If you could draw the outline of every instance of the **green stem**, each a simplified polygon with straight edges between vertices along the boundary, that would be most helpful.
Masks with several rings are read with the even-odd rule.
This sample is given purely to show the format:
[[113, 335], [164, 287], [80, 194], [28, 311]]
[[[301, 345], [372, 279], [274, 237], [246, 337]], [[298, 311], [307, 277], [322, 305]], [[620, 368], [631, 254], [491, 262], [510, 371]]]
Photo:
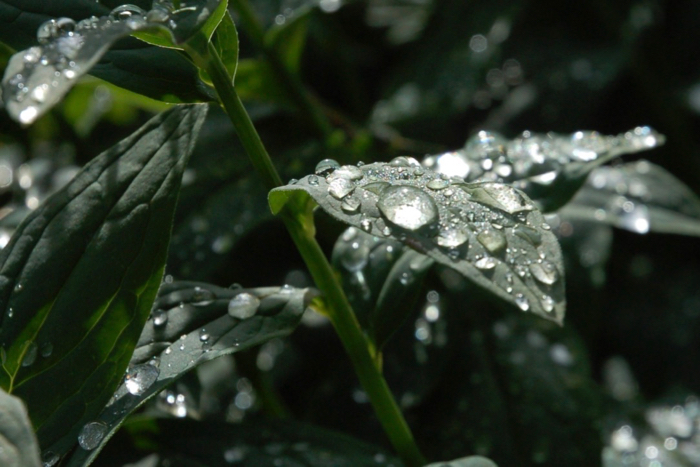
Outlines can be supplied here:
[[[315, 239], [311, 212], [294, 212], [285, 208], [280, 215], [304, 260], [317, 286], [325, 296], [328, 304], [328, 315], [350, 357], [358, 377], [374, 408], [376, 414], [396, 451], [409, 467], [424, 465], [424, 459], [416, 445], [413, 436], [376, 363], [371, 351], [372, 347], [364, 335], [332, 267]], [[207, 51], [188, 50], [196, 64], [207, 71], [251, 161], [257, 172], [262, 176], [267, 188], [272, 189], [283, 184], [232, 84], [225, 67], [213, 46], [209, 44]]]
[[333, 128], [326, 117], [325, 112], [312, 97], [301, 81], [296, 73], [292, 73], [282, 60], [277, 50], [265, 42], [265, 32], [247, 0], [232, 0], [231, 4], [239, 15], [241, 23], [253, 45], [262, 52], [272, 68], [279, 83], [301, 111], [305, 113], [314, 126], [319, 136], [326, 139], [331, 135]]

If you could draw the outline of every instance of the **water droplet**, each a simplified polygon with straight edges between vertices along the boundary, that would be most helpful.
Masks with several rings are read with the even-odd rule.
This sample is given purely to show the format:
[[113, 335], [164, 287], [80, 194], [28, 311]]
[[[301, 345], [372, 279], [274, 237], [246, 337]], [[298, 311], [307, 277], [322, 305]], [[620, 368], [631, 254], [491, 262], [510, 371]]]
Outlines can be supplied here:
[[27, 367], [31, 365], [35, 362], [38, 352], [38, 348], [35, 342], [31, 341], [27, 346], [24, 356], [22, 360], [22, 367]]
[[521, 224], [517, 224], [513, 229], [513, 234], [523, 239], [536, 246], [540, 245], [542, 241], [541, 234], [535, 229], [531, 227]]
[[28, 106], [20, 112], [18, 117], [21, 124], [29, 124], [33, 122], [38, 115], [38, 111], [37, 107], [33, 106]]
[[343, 267], [347, 270], [353, 272], [359, 271], [365, 267], [367, 263], [370, 249], [368, 244], [364, 242], [356, 241], [351, 243], [348, 247], [344, 248], [340, 257], [340, 261]]
[[9, 308], [7, 314], [8, 318], [12, 318], [14, 314], [14, 312], [13, 308]]
[[358, 197], [353, 195], [349, 195], [344, 198], [341, 204], [341, 208], [348, 213], [352, 213], [357, 212], [361, 205], [361, 201]]
[[113, 20], [120, 21], [124, 21], [137, 18], [143, 18], [147, 15], [146, 11], [135, 5], [131, 4], [124, 4], [113, 9], [110, 14]]
[[526, 202], [522, 195], [509, 185], [494, 183], [484, 183], [475, 188], [470, 188], [469, 191], [473, 200], [494, 208], [504, 211], [510, 214], [514, 214], [519, 212], [532, 210], [533, 206]]
[[92, 450], [98, 447], [107, 432], [107, 426], [102, 422], [90, 422], [84, 425], [78, 437], [78, 442], [81, 448], [85, 450]]
[[500, 230], [492, 229], [488, 229], [481, 232], [477, 235], [477, 239], [490, 253], [495, 254], [499, 253], [506, 247], [507, 243], [505, 235]]
[[318, 186], [319, 184], [319, 180], [318, 176], [314, 175], [310, 175], [307, 180], [309, 185], [314, 186]]
[[371, 232], [372, 226], [371, 220], [368, 218], [364, 218], [360, 220], [360, 225], [363, 230], [367, 232]]
[[432, 197], [419, 189], [411, 186], [392, 186], [385, 189], [380, 200], [378, 201], [377, 206], [387, 220], [394, 225], [407, 230], [414, 231], [418, 231], [426, 228], [433, 228], [439, 217], [438, 207]]
[[530, 307], [529, 301], [527, 299], [523, 294], [519, 293], [515, 295], [515, 302], [518, 307], [523, 311], [528, 311]]
[[202, 342], [206, 342], [210, 339], [210, 335], [206, 330], [205, 328], [201, 328], [199, 334], [199, 340]]
[[45, 467], [52, 467], [57, 464], [57, 463], [60, 459], [60, 455], [59, 457], [55, 452], [51, 451], [45, 451], [42, 455], [42, 466]]
[[547, 295], [543, 295], [541, 302], [542, 308], [548, 313], [553, 311], [554, 309], [555, 303], [552, 297], [551, 297]]
[[209, 305], [216, 299], [215, 294], [211, 291], [207, 289], [197, 286], [194, 290], [192, 297], [192, 304], [196, 306], [204, 306]]
[[52, 354], [53, 348], [53, 344], [49, 342], [43, 343], [40, 349], [40, 353], [42, 357], [47, 358]]
[[142, 395], [147, 391], [158, 378], [159, 374], [159, 370], [157, 367], [150, 364], [140, 364], [132, 367], [128, 370], [125, 379], [125, 385], [128, 392], [134, 395]]
[[22, 284], [18, 283], [14, 288], [14, 292], [17, 293], [21, 291], [22, 291], [23, 287]]
[[326, 176], [330, 174], [337, 169], [340, 168], [340, 164], [336, 161], [332, 159], [324, 159], [317, 164], [315, 168], [315, 174], [321, 176]]
[[436, 240], [439, 246], [449, 248], [455, 248], [467, 242], [469, 238], [469, 232], [466, 227], [460, 226], [455, 227], [449, 227], [440, 231]]
[[529, 269], [532, 275], [540, 282], [547, 285], [552, 285], [558, 280], [559, 276], [558, 272], [555, 266], [551, 263], [547, 261], [543, 261], [540, 263], [533, 263], [529, 265]]
[[347, 179], [353, 181], [359, 180], [363, 178], [363, 174], [362, 170], [355, 166], [349, 165], [344, 165], [335, 171], [332, 175], [333, 179], [334, 178], [338, 177]]
[[490, 270], [496, 267], [498, 263], [498, 261], [492, 257], [486, 256], [477, 260], [474, 264], [476, 267], [482, 270]]
[[246, 319], [255, 315], [260, 304], [260, 300], [255, 296], [247, 292], [243, 292], [232, 298], [228, 306], [228, 313], [231, 317], [239, 319]]
[[352, 182], [347, 179], [343, 178], [335, 178], [329, 183], [328, 191], [334, 198], [338, 199], [342, 199], [354, 191], [355, 186]]
[[23, 59], [25, 63], [35, 63], [39, 61], [41, 57], [42, 53], [42, 48], [35, 46], [28, 49], [24, 52]]
[[41, 24], [37, 30], [37, 41], [41, 44], [47, 44], [53, 40], [64, 35], [71, 35], [75, 31], [76, 23], [72, 19], [63, 17], [61, 18], [48, 20]]
[[426, 184], [427, 187], [433, 190], [441, 190], [448, 187], [450, 185], [449, 181], [441, 179], [433, 179]]

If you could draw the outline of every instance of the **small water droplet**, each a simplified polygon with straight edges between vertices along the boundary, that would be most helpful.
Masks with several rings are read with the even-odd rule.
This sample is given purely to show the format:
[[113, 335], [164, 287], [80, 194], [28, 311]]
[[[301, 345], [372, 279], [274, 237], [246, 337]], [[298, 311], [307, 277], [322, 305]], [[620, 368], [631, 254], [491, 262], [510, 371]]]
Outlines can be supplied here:
[[57, 464], [57, 463], [60, 459], [60, 455], [59, 457], [55, 452], [51, 451], [45, 451], [42, 455], [42, 467], [52, 467]]
[[12, 318], [14, 314], [14, 312], [13, 308], [9, 308], [7, 313], [8, 317], [8, 318]]
[[247, 292], [243, 292], [232, 298], [228, 306], [228, 314], [232, 317], [238, 319], [246, 319], [255, 315], [260, 305], [260, 300], [255, 296]]
[[328, 192], [335, 198], [340, 200], [354, 191], [355, 186], [352, 182], [347, 179], [343, 178], [334, 178], [329, 184], [328, 188]]
[[76, 23], [73, 19], [62, 17], [64, 18], [51, 19], [41, 24], [37, 30], [37, 41], [41, 44], [47, 44], [53, 40], [64, 35], [70, 35], [75, 31]]
[[530, 307], [529, 301], [527, 299], [523, 294], [519, 293], [515, 295], [515, 302], [518, 307], [523, 311], [528, 311]]
[[426, 184], [427, 187], [433, 190], [441, 190], [446, 188], [450, 185], [449, 181], [441, 179], [433, 179]]
[[433, 229], [439, 217], [438, 207], [432, 197], [421, 190], [411, 186], [390, 186], [384, 190], [377, 206], [381, 212], [390, 223], [401, 228], [412, 231], [419, 231], [425, 228]]
[[352, 213], [357, 212], [361, 205], [361, 201], [357, 196], [353, 195], [349, 195], [344, 198], [341, 204], [341, 208], [348, 213]]
[[505, 235], [500, 230], [492, 229], [487, 229], [477, 234], [477, 239], [490, 253], [495, 254], [499, 253], [506, 247], [507, 243]]
[[90, 422], [84, 425], [78, 437], [78, 441], [81, 448], [89, 451], [98, 447], [107, 432], [107, 426], [102, 422]]
[[371, 232], [372, 228], [372, 224], [370, 219], [369, 218], [365, 218], [360, 221], [360, 225], [363, 230], [367, 232]]
[[199, 340], [202, 342], [206, 342], [210, 339], [210, 335], [206, 330], [205, 328], [201, 328], [199, 334]]
[[540, 263], [533, 263], [529, 265], [529, 269], [531, 273], [535, 279], [544, 284], [548, 285], [552, 285], [558, 280], [559, 276], [558, 272], [555, 266], [551, 263], [547, 261], [543, 261]]
[[23, 287], [22, 284], [18, 283], [14, 288], [14, 292], [17, 293], [21, 291], [22, 291]]
[[24, 356], [22, 360], [22, 367], [27, 367], [31, 365], [35, 362], [38, 352], [38, 347], [34, 341], [28, 344]]
[[552, 297], [548, 296], [549, 295], [544, 295], [541, 300], [541, 304], [543, 309], [548, 313], [553, 311], [554, 309], [555, 303]]
[[157, 367], [150, 364], [140, 364], [132, 367], [128, 370], [125, 379], [125, 385], [128, 392], [134, 395], [142, 395], [147, 391], [158, 378], [159, 374], [159, 370]]
[[324, 159], [317, 164], [315, 168], [315, 174], [321, 176], [326, 176], [330, 174], [340, 167], [340, 164], [336, 161], [332, 159]]
[[194, 290], [192, 297], [192, 304], [196, 306], [203, 306], [210, 305], [214, 300], [216, 298], [214, 293], [207, 289], [197, 286]]
[[160, 310], [155, 310], [153, 313], [153, 323], [155, 327], [161, 327], [165, 325], [167, 323], [168, 319], [168, 314], [166, 311], [162, 310], [158, 309]]
[[492, 257], [488, 256], [484, 256], [476, 261], [474, 264], [478, 269], [485, 270], [490, 270], [496, 267], [498, 263], [498, 261]]
[[40, 353], [42, 357], [47, 358], [52, 354], [53, 348], [53, 344], [49, 342], [43, 343], [40, 349]]
[[113, 20], [120, 21], [124, 21], [136, 18], [144, 18], [146, 15], [146, 11], [139, 7], [135, 5], [131, 4], [124, 4], [113, 9], [110, 14]]

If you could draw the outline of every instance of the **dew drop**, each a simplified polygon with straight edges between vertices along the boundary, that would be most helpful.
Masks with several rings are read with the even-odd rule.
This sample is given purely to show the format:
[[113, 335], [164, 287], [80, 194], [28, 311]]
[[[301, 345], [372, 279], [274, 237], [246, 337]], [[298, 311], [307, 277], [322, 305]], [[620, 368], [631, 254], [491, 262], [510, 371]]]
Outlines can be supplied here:
[[505, 235], [499, 230], [493, 229], [487, 229], [477, 234], [477, 239], [491, 254], [496, 254], [500, 252], [506, 247], [507, 243]]
[[139, 7], [135, 5], [131, 4], [124, 4], [113, 9], [110, 14], [113, 20], [122, 21], [137, 18], [142, 18], [146, 16], [146, 11]]
[[540, 282], [547, 285], [552, 285], [558, 280], [559, 276], [558, 272], [555, 266], [551, 263], [547, 261], [543, 261], [540, 263], [533, 263], [529, 265], [529, 269], [534, 278]]
[[107, 426], [102, 422], [90, 422], [84, 425], [78, 437], [78, 442], [81, 448], [89, 451], [98, 447], [107, 432]]
[[359, 180], [363, 178], [363, 174], [362, 170], [355, 166], [349, 165], [344, 165], [335, 171], [332, 175], [333, 179], [334, 178], [338, 177], [347, 179], [353, 181]]
[[231, 317], [239, 319], [246, 319], [255, 315], [260, 305], [260, 300], [255, 296], [246, 292], [242, 292], [231, 299], [228, 306], [228, 313]]
[[341, 205], [342, 210], [348, 213], [352, 213], [357, 212], [360, 207], [361, 203], [360, 199], [356, 196], [350, 195], [344, 198]]
[[7, 314], [8, 318], [12, 318], [14, 314], [14, 312], [13, 308], [9, 308]]
[[523, 311], [528, 311], [530, 307], [529, 301], [527, 299], [523, 294], [519, 293], [515, 295], [515, 302], [518, 307]]
[[426, 184], [427, 187], [433, 190], [441, 190], [446, 188], [450, 185], [449, 181], [441, 179], [433, 179]]
[[508, 185], [495, 183], [485, 183], [470, 191], [473, 199], [488, 206], [504, 211], [510, 214], [514, 214], [518, 212], [533, 210], [533, 206], [526, 202], [524, 198], [512, 187]]
[[43, 343], [40, 349], [40, 353], [42, 357], [47, 358], [52, 354], [53, 350], [53, 344], [49, 342]]
[[315, 168], [315, 174], [321, 176], [326, 176], [333, 172], [337, 169], [340, 168], [340, 164], [336, 161], [332, 159], [324, 159], [317, 164]]
[[432, 197], [419, 189], [411, 186], [392, 186], [385, 189], [377, 205], [380, 211], [390, 223], [401, 228], [412, 231], [418, 231], [427, 227], [433, 228], [439, 217], [438, 207]]
[[60, 456], [55, 453], [56, 452], [50, 451], [45, 451], [42, 455], [42, 466], [45, 467], [52, 467], [57, 464], [57, 463], [60, 459]]
[[216, 298], [214, 293], [207, 289], [197, 286], [194, 290], [192, 297], [192, 304], [196, 306], [206, 306], [211, 304], [214, 300]]
[[363, 218], [365, 219], [361, 219], [360, 224], [361, 228], [365, 231], [367, 232], [371, 232], [372, 228], [372, 224], [370, 219], [368, 218]]
[[467, 242], [469, 238], [469, 233], [466, 227], [458, 226], [456, 227], [449, 227], [440, 231], [436, 239], [438, 245], [448, 248], [455, 248]]
[[554, 302], [553, 298], [547, 295], [543, 295], [541, 302], [542, 308], [547, 312], [552, 312], [554, 309], [555, 302]]
[[158, 378], [159, 374], [159, 370], [156, 366], [149, 364], [140, 364], [132, 367], [128, 370], [125, 379], [125, 385], [128, 392], [134, 395], [142, 395], [147, 391]]
[[32, 342], [28, 344], [24, 356], [22, 360], [22, 367], [27, 367], [31, 365], [35, 362], [38, 352], [38, 348], [36, 343]]
[[343, 250], [340, 259], [342, 266], [347, 270], [353, 272], [359, 271], [365, 267], [367, 263], [370, 249], [368, 243], [356, 241], [351, 243], [348, 247]]
[[340, 200], [354, 191], [355, 186], [352, 182], [347, 179], [343, 178], [334, 178], [330, 183], [328, 188], [328, 192], [335, 198]]
[[309, 175], [307, 181], [308, 179], [308, 184], [312, 186], [318, 186], [319, 184], [319, 180], [318, 176], [314, 175]]
[[478, 269], [485, 270], [490, 270], [495, 268], [498, 264], [497, 260], [489, 256], [485, 256], [477, 260], [474, 264]]
[[199, 340], [202, 342], [206, 342], [210, 339], [210, 335], [206, 330], [205, 328], [201, 328], [199, 334]]
[[523, 239], [536, 246], [540, 245], [542, 241], [541, 234], [535, 229], [531, 227], [521, 224], [517, 224], [513, 229], [513, 234]]
[[168, 319], [168, 314], [166, 311], [162, 310], [157, 310], [153, 312], [153, 323], [155, 327], [161, 327], [165, 325], [167, 323]]

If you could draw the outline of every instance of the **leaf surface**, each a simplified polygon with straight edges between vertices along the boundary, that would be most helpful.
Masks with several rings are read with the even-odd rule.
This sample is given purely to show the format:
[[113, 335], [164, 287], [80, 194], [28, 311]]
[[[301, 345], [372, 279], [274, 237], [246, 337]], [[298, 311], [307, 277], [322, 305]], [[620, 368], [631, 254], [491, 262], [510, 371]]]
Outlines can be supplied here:
[[29, 215], [16, 230], [10, 242], [0, 254], [0, 309], [2, 313], [0, 344], [5, 349], [0, 385], [25, 401], [42, 446], [58, 452], [73, 444], [81, 425], [93, 418], [102, 408], [121, 379], [150, 310], [163, 274], [173, 216], [183, 171], [206, 111], [206, 106], [184, 106], [172, 109], [152, 119], [134, 134], [100, 155], [84, 167], [72, 181]]
[[558, 242], [541, 214], [525, 194], [507, 185], [491, 182], [468, 184], [459, 179], [449, 179], [422, 167], [413, 159], [399, 157], [389, 163], [339, 167], [327, 175], [308, 175], [294, 184], [271, 190], [269, 197], [271, 209], [276, 214], [288, 203], [303, 203], [303, 196], [310, 197], [325, 211], [337, 219], [380, 238], [395, 238], [439, 263], [455, 270], [484, 288], [521, 309], [560, 323], [563, 319], [565, 306], [563, 264]]
[[26, 409], [20, 399], [11, 395], [0, 389], [0, 464], [9, 467], [37, 467], [41, 466], [38, 444], [29, 420]]

